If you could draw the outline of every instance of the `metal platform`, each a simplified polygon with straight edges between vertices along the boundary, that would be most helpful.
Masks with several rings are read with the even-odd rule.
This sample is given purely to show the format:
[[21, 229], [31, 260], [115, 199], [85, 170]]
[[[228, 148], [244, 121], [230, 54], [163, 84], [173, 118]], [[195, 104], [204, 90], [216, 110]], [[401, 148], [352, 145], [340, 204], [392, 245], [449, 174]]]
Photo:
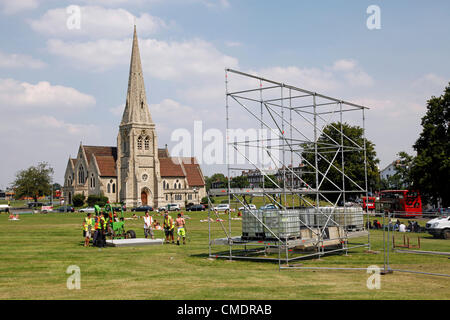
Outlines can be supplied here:
[[122, 239], [110, 240], [106, 240], [106, 244], [107, 246], [118, 247], [131, 246], [152, 245], [163, 245], [164, 241], [164, 239], [151, 239], [139, 238], [136, 238], [132, 239]]

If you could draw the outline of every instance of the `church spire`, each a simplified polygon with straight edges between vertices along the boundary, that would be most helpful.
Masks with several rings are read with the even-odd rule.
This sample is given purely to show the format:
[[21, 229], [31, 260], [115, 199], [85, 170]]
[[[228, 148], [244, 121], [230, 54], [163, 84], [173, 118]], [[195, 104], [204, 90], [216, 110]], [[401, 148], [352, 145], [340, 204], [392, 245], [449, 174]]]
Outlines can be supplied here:
[[134, 32], [131, 58], [129, 76], [127, 95], [125, 108], [122, 119], [121, 124], [122, 125], [133, 123], [141, 123], [148, 124], [153, 123], [148, 107], [147, 102], [144, 81], [141, 62], [136, 29], [134, 25]]

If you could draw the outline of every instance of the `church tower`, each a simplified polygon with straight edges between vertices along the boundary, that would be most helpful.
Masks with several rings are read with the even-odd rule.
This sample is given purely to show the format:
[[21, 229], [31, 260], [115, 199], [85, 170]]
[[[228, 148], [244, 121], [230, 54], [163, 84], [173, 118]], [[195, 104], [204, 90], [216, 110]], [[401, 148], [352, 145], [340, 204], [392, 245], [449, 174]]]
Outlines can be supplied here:
[[118, 198], [125, 203], [127, 207], [142, 205], [148, 205], [156, 207], [163, 200], [159, 160], [158, 157], [157, 136], [154, 123], [151, 117], [147, 102], [142, 69], [137, 36], [136, 29], [134, 25], [134, 32], [128, 85], [125, 108], [119, 128], [117, 140], [117, 172]]

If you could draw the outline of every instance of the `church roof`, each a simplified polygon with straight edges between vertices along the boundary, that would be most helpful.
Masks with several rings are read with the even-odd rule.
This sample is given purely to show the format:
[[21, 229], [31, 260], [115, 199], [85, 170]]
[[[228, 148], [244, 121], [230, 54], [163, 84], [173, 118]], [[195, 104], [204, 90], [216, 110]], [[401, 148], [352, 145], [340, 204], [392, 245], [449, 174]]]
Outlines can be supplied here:
[[69, 159], [70, 161], [72, 166], [75, 167], [75, 166], [77, 159], [75, 158], [71, 158]]
[[92, 155], [99, 156], [106, 156], [113, 157], [114, 161], [116, 161], [117, 157], [117, 149], [116, 147], [102, 146], [82, 146], [86, 155], [87, 160], [89, 164], [92, 158]]
[[186, 176], [188, 181], [189, 186], [203, 186], [206, 184], [205, 183], [200, 167], [197, 162], [195, 158], [191, 158], [191, 162], [189, 163], [183, 163], [186, 172]]
[[169, 156], [169, 154], [167, 148], [158, 148], [158, 158], [168, 158]]
[[204, 186], [205, 182], [199, 165], [194, 157], [185, 157], [181, 158], [175, 157], [168, 157], [166, 158], [160, 158], [160, 167], [161, 177], [186, 177], [189, 186]]
[[183, 168], [177, 158], [173, 158], [167, 157], [169, 158], [161, 158], [159, 159], [160, 163], [160, 169], [161, 177], [185, 177], [185, 172], [184, 174]]
[[99, 169], [100, 171], [100, 176], [109, 177], [115, 177], [117, 176], [116, 167], [116, 159], [112, 156], [108, 156], [94, 155]]

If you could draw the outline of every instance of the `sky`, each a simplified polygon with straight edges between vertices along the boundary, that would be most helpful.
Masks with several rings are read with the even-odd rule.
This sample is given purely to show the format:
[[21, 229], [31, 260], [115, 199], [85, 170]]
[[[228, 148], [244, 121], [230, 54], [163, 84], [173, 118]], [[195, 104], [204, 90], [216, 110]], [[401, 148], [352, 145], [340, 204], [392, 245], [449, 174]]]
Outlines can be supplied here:
[[[0, 0], [0, 33], [2, 40], [0, 48], [0, 189], [8, 187], [18, 171], [43, 161], [48, 162], [54, 169], [54, 181], [62, 184], [68, 159], [76, 156], [79, 144], [115, 146], [126, 95], [133, 29], [136, 23], [149, 108], [157, 130], [159, 147], [167, 144], [170, 151], [176, 144], [171, 134], [182, 127], [192, 133], [195, 121], [203, 120], [203, 128], [225, 129], [225, 97], [224, 68], [232, 68], [367, 106], [366, 121], [366, 137], [375, 143], [381, 169], [393, 161], [399, 151], [413, 152], [412, 146], [421, 132], [421, 119], [425, 114], [427, 100], [442, 93], [450, 80], [450, 18], [450, 1], [383, 1], [379, 0], [317, 1], [197, 0], [81, 0], [77, 1], [35, 0]], [[379, 7], [379, 29], [368, 29], [368, 21], [374, 13], [366, 11], [371, 4]], [[201, 164], [205, 176], [223, 170], [224, 166]], [[73, 5], [80, 9], [79, 20], [74, 19]]]

